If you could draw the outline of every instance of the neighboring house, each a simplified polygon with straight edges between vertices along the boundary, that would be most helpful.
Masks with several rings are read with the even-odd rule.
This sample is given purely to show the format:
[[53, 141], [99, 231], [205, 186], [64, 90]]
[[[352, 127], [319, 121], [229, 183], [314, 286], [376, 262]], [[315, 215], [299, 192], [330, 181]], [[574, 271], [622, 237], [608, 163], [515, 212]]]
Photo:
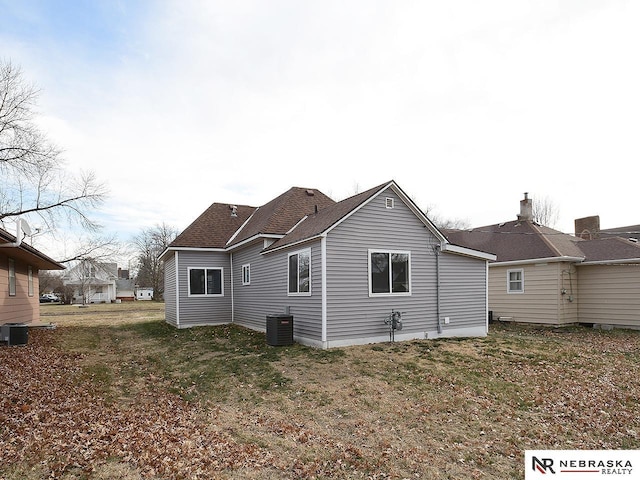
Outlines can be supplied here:
[[153, 288], [149, 287], [137, 287], [136, 289], [135, 296], [136, 300], [153, 300], [153, 292], [154, 292]]
[[394, 332], [397, 340], [454, 336], [482, 336], [487, 334], [487, 261], [496, 256], [451, 244], [395, 182], [391, 181], [336, 203], [318, 190], [294, 187], [260, 208], [214, 203], [175, 239], [161, 256], [165, 266], [165, 320], [178, 328], [231, 322], [264, 332], [267, 314], [293, 314], [294, 339], [300, 343], [325, 348], [337, 346], [388, 341], [391, 333], [385, 321], [395, 311], [402, 312], [403, 330]]
[[110, 303], [116, 299], [116, 288], [118, 276], [117, 263], [99, 263], [83, 260], [75, 266], [67, 271], [63, 277], [63, 285], [74, 288], [73, 297], [73, 303]]
[[604, 324], [625, 327], [640, 327], [640, 246], [637, 241], [615, 236], [600, 236], [589, 234], [587, 226], [576, 220], [576, 231], [588, 239], [570, 235], [536, 224], [532, 219], [532, 200], [525, 194], [517, 220], [466, 230], [447, 231], [448, 239], [457, 244], [494, 253], [498, 258], [489, 264], [489, 307], [494, 319], [557, 325], [577, 323]]
[[116, 299], [123, 302], [128, 301], [134, 301], [136, 297], [135, 296], [135, 284], [133, 280], [126, 278], [117, 278], [116, 281]]
[[[64, 266], [22, 241], [23, 235], [22, 228], [18, 228], [16, 237], [0, 228], [0, 324], [11, 323], [30, 323], [39, 321], [39, 270], [64, 270]], [[17, 225], [21, 225], [20, 220]]]

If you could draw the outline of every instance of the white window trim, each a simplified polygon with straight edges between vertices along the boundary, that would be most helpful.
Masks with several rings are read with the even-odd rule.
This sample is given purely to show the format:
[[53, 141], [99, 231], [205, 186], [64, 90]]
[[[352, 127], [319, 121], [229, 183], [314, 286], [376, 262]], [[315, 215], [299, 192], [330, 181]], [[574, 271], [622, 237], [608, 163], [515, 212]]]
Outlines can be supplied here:
[[[288, 296], [295, 296], [308, 297], [312, 295], [312, 265], [311, 248], [304, 249], [289, 253], [287, 257], [287, 288], [286, 286]], [[304, 254], [304, 253], [308, 254], [309, 258], [309, 292], [289, 292], [289, 282], [290, 274], [289, 270], [290, 264], [290, 257], [296, 255]], [[299, 289], [299, 278], [297, 283]], [[299, 260], [298, 263], [299, 266]]]
[[[367, 258], [368, 266], [368, 289], [369, 297], [387, 297], [412, 296], [412, 277], [411, 273], [412, 269], [411, 264], [411, 251], [384, 249], [377, 249], [368, 249], [368, 254]], [[409, 292], [399, 292], [375, 293], [371, 291], [373, 287], [372, 282], [371, 257], [372, 253], [401, 254], [406, 254], [408, 257], [408, 274]], [[390, 277], [390, 285], [392, 289], [392, 280]], [[391, 275], [392, 273], [391, 264], [389, 270]]]
[[241, 266], [242, 285], [250, 285], [251, 281], [250, 264], [245, 264]]
[[[524, 276], [524, 269], [520, 268], [521, 269], [511, 269], [507, 270], [507, 278], [506, 276], [507, 284], [507, 293], [512, 294], [520, 294], [524, 293], [525, 289]], [[511, 290], [511, 284], [510, 277], [512, 272], [520, 272], [520, 276], [521, 290]]]
[[[224, 297], [224, 267], [188, 267], [187, 276], [187, 289], [188, 297]], [[190, 284], [191, 276], [190, 274], [191, 270], [205, 270], [205, 294], [192, 294]], [[221, 294], [207, 294], [207, 287], [206, 283], [207, 279], [206, 270], [219, 270], [221, 273]]]

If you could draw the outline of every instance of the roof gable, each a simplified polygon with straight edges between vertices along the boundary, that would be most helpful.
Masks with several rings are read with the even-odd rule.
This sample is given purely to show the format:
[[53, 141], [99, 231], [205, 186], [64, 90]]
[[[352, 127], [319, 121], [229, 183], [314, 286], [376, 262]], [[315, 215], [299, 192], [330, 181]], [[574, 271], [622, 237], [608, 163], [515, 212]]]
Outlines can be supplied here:
[[256, 210], [247, 223], [241, 229], [233, 239], [232, 246], [259, 235], [276, 236], [283, 236], [302, 220], [305, 216], [312, 215], [336, 204], [336, 202], [318, 190], [298, 187], [293, 187], [287, 191]]
[[[213, 248], [225, 248], [228, 241], [232, 236], [250, 217], [255, 212], [256, 208], [248, 206], [238, 206], [220, 203], [214, 203], [206, 210], [183, 231], [176, 238], [168, 247]], [[235, 206], [235, 217], [233, 214]]]
[[291, 232], [281, 239], [273, 243], [267, 250], [272, 250], [307, 240], [325, 234], [363, 206], [389, 189], [393, 190], [419, 219], [441, 240], [445, 240], [444, 236], [411, 200], [397, 185], [394, 181], [390, 181], [360, 193], [347, 198], [308, 217]]

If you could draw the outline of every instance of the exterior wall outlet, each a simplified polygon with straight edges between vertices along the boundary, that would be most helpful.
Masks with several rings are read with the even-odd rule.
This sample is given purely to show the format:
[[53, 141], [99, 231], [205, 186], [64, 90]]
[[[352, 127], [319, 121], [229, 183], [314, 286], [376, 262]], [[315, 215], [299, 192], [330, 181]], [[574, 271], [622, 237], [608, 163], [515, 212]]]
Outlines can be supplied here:
[[444, 324], [449, 324], [450, 322], [450, 317], [444, 317]]

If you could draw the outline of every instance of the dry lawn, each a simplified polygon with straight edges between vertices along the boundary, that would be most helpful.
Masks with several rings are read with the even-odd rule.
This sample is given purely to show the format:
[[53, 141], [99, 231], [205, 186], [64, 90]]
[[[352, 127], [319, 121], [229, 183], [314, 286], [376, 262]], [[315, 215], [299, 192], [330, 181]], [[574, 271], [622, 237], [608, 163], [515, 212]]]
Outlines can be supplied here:
[[177, 331], [163, 322], [163, 304], [137, 302], [133, 304], [95, 305], [84, 308], [53, 305], [42, 306], [42, 321], [57, 323], [58, 329], [31, 330], [27, 347], [0, 347], [0, 477], [12, 480], [50, 478], [79, 479], [294, 479], [298, 478], [411, 479], [524, 479], [523, 455], [526, 449], [640, 449], [640, 380], [637, 374], [640, 357], [640, 332], [594, 330], [582, 327], [562, 329], [493, 325], [489, 337], [479, 339], [429, 340], [353, 347], [323, 351], [300, 346], [268, 347], [262, 334], [234, 326], [206, 327]]

